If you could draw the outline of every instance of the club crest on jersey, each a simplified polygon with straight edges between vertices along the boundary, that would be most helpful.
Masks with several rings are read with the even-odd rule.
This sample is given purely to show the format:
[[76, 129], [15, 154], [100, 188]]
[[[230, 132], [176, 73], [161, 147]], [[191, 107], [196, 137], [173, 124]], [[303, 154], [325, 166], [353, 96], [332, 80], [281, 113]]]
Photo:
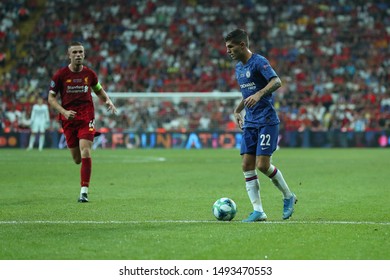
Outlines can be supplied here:
[[248, 70], [246, 73], [246, 77], [249, 78], [251, 76], [251, 72]]
[[50, 85], [52, 88], [55, 87], [55, 82], [52, 80], [51, 79]]
[[88, 77], [85, 77], [84, 80], [84, 84], [88, 84]]

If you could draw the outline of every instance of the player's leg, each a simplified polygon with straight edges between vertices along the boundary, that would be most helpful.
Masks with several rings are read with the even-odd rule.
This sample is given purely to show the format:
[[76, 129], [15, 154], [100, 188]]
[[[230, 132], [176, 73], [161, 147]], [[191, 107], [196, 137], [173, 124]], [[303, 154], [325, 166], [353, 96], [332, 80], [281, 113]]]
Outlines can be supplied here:
[[80, 147], [78, 146], [74, 147], [69, 147], [70, 152], [73, 160], [75, 163], [76, 164], [80, 164], [81, 162], [81, 158]]
[[297, 201], [296, 196], [292, 193], [287, 184], [285, 180], [281, 171], [271, 164], [271, 159], [272, 153], [276, 150], [278, 141], [278, 125], [264, 127], [260, 130], [259, 137], [260, 140], [257, 149], [257, 154], [256, 167], [264, 174], [269, 177], [274, 185], [282, 192], [284, 205], [283, 210], [283, 219], [288, 219], [292, 214], [294, 209], [294, 205]]
[[31, 150], [33, 149], [36, 137], [36, 133], [32, 132], [31, 133], [29, 141], [29, 144], [27, 150]]
[[67, 146], [71, 154], [72, 158], [76, 165], [81, 163], [81, 156], [79, 144], [79, 139], [77, 135], [78, 131], [76, 126], [75, 126], [74, 122], [70, 121], [62, 121], [62, 126], [64, 133], [64, 134], [66, 141]]
[[31, 127], [31, 133], [29, 141], [28, 149], [26, 150], [31, 150], [33, 149], [36, 138], [36, 136], [38, 132], [38, 128], [36, 122], [32, 122]]
[[91, 166], [90, 161], [88, 164], [88, 159], [86, 163], [85, 164], [81, 155], [81, 150], [82, 150], [81, 146], [84, 141], [80, 141], [80, 146], [69, 148], [70, 151], [73, 159], [76, 164], [80, 164], [81, 162], [80, 173], [81, 180], [80, 189], [80, 195], [78, 201], [79, 202], [88, 202], [88, 191], [89, 183], [85, 185], [85, 181], [89, 181], [90, 176], [91, 172]]
[[271, 157], [267, 155], [263, 156], [258, 156], [257, 159], [257, 168], [264, 174], [269, 177], [274, 185], [282, 192], [283, 196], [284, 199], [288, 199], [292, 197], [293, 195], [288, 186], [287, 183], [284, 178], [282, 172], [273, 165], [271, 163]]
[[[78, 136], [78, 128], [75, 122], [67, 121], [62, 121], [62, 125], [67, 145], [70, 152], [73, 160], [75, 164], [80, 164], [82, 161], [81, 157], [80, 142]], [[88, 202], [87, 196], [85, 200], [84, 202]], [[78, 200], [80, 203], [81, 196], [81, 194]]]
[[42, 151], [43, 149], [44, 144], [45, 140], [45, 123], [41, 123], [40, 125], [39, 132], [39, 151]]
[[88, 192], [91, 175], [92, 169], [91, 151], [92, 147], [92, 141], [87, 139], [80, 139], [80, 144], [81, 164], [80, 175], [81, 179], [80, 184], [81, 189], [80, 190], [80, 195], [79, 202], [88, 202]]
[[88, 194], [89, 186], [92, 170], [92, 164], [91, 153], [95, 131], [94, 124], [94, 120], [89, 121], [84, 121], [80, 123], [78, 129], [79, 147], [81, 157], [80, 182], [80, 195], [79, 202], [88, 202]]
[[242, 168], [245, 179], [245, 184], [248, 196], [253, 207], [253, 212], [242, 222], [248, 222], [263, 221], [267, 219], [267, 217], [263, 209], [260, 192], [260, 182], [259, 182], [256, 170], [256, 158], [255, 154], [256, 148], [257, 134], [257, 130], [249, 130], [245, 129], [243, 133], [243, 138], [241, 147], [242, 161]]

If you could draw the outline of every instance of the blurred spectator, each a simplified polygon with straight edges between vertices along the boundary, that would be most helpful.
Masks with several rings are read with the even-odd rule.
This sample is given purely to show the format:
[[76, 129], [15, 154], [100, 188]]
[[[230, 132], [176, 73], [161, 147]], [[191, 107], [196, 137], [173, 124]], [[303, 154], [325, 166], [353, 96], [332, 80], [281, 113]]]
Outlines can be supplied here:
[[[21, 57], [14, 55], [6, 59], [14, 59], [17, 65], [0, 78], [0, 96], [5, 97], [6, 104], [30, 103], [31, 96], [47, 96], [47, 82], [55, 69], [68, 63], [64, 47], [71, 39], [84, 42], [89, 63], [96, 69], [103, 84], [110, 92], [213, 92], [238, 91], [230, 60], [226, 55], [225, 45], [219, 43], [225, 34], [236, 27], [247, 29], [252, 39], [251, 45], [255, 51], [265, 54], [278, 70], [284, 86], [275, 94], [275, 104], [287, 130], [305, 129], [326, 131], [338, 128], [346, 131], [361, 127], [370, 130], [388, 127], [390, 112], [389, 92], [390, 88], [390, 5], [385, 1], [338, 0], [321, 2], [293, 0], [288, 2], [277, 0], [258, 4], [254, 1], [237, 2], [230, 0], [215, 0], [211, 2], [200, 0], [172, 1], [163, 0], [131, 1], [124, 0], [104, 1], [55, 0], [46, 2], [45, 10], [35, 26], [34, 31], [23, 46], [23, 51], [29, 56]], [[230, 114], [233, 110], [235, 101], [228, 100], [224, 105], [221, 101], [190, 102], [133, 100], [123, 100], [118, 117], [108, 117], [102, 111], [99, 120], [102, 126], [123, 129], [152, 131], [159, 128], [184, 130], [201, 129], [232, 129]], [[17, 38], [18, 12], [25, 7], [33, 14], [37, 1], [15, 1], [5, 0], [0, 3], [0, 53], [11, 47]], [[57, 58], [63, 56], [63, 63], [58, 65]], [[95, 13], [84, 10], [85, 5]]]

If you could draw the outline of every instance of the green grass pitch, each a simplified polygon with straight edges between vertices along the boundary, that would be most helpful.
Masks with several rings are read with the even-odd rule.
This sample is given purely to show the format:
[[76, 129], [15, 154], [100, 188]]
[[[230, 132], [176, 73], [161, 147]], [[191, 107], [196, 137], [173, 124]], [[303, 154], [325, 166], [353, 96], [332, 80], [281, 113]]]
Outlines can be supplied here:
[[[225, 260], [390, 260], [390, 149], [293, 149], [283, 148], [274, 153], [273, 162], [283, 173], [291, 189], [296, 193], [299, 200], [293, 217], [286, 221], [282, 221], [282, 195], [264, 175], [259, 174], [264, 209], [268, 216], [268, 222], [247, 224], [241, 222], [252, 210], [245, 188], [238, 150], [166, 150], [160, 149], [138, 150], [93, 150], [93, 170], [91, 182], [89, 203], [77, 203], [79, 192], [79, 167], [72, 162], [69, 150], [46, 150], [42, 152], [4, 149], [0, 151], [0, 232], [1, 244], [0, 259], [7, 260]], [[211, 209], [214, 201], [221, 197], [231, 197], [236, 203], [239, 210], [232, 222], [219, 222], [213, 217]]]

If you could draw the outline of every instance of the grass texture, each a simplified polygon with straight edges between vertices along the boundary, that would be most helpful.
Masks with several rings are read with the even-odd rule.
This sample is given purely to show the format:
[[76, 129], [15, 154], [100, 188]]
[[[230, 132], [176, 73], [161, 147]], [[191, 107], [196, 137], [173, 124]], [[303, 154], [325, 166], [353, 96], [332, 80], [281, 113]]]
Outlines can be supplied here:
[[[79, 193], [80, 167], [72, 162], [69, 150], [56, 150], [32, 151], [4, 149], [0, 150], [0, 234], [2, 242], [0, 256], [2, 260], [356, 260], [390, 260], [390, 149], [296, 149], [282, 148], [274, 153], [273, 162], [282, 172], [292, 191], [296, 193], [298, 200], [294, 214], [290, 220], [282, 221], [282, 195], [263, 174], [259, 174], [264, 209], [268, 216], [268, 222], [246, 224], [241, 222], [252, 210], [246, 191], [241, 166], [241, 158], [237, 149], [181, 150], [176, 149], [114, 150], [94, 150], [92, 155], [93, 169], [88, 203], [76, 203]], [[220, 222], [213, 217], [211, 209], [214, 202], [221, 197], [230, 197], [237, 203], [238, 215], [230, 222]]]

